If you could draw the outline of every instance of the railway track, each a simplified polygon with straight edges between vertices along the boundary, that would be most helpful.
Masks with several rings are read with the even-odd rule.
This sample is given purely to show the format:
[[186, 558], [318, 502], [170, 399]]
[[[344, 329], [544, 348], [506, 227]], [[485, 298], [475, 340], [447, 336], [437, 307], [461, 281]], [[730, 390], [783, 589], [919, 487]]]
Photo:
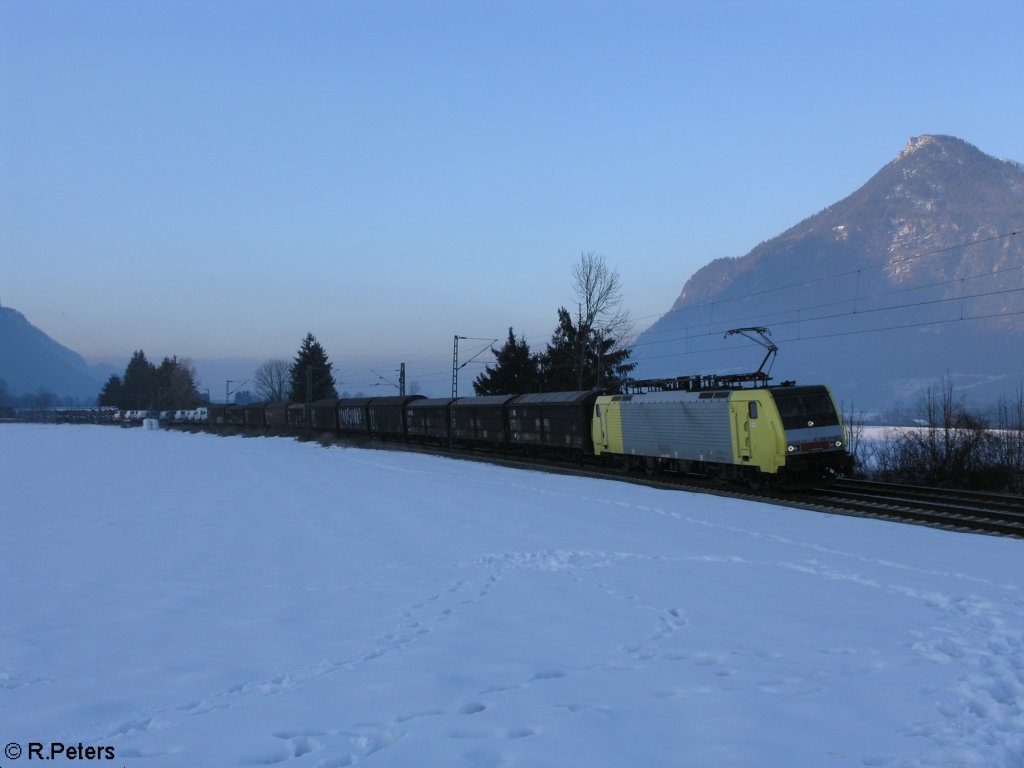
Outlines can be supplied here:
[[567, 462], [557, 462], [464, 453], [460, 451], [444, 452], [451, 456], [485, 461], [512, 467], [628, 482], [649, 487], [690, 491], [824, 512], [922, 525], [955, 531], [1024, 538], [1024, 497], [982, 492], [894, 484], [863, 480], [839, 479], [834, 484], [805, 491], [759, 491], [718, 484], [698, 477], [666, 474], [650, 476]]
[[839, 479], [832, 486], [812, 490], [807, 495], [814, 506], [849, 514], [926, 525], [951, 530], [1024, 538], [1024, 497], [982, 492], [896, 484], [862, 480]]
[[683, 490], [824, 512], [930, 526], [955, 531], [1024, 538], [1024, 497], [990, 493], [893, 484], [862, 480], [840, 479], [830, 486], [801, 491], [754, 490], [716, 483], [696, 476], [665, 474], [649, 476], [576, 461], [561, 461], [510, 455], [489, 451], [476, 451], [357, 438], [334, 436], [332, 442], [351, 446], [426, 453], [523, 469], [612, 480], [657, 488]]

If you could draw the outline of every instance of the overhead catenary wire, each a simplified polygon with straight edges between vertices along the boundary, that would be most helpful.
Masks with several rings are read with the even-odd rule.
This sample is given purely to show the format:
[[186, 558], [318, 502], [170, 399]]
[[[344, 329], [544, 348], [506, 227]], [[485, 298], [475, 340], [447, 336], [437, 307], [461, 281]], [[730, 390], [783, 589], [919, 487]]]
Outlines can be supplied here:
[[[710, 310], [716, 314], [713, 321], [690, 324], [682, 327], [646, 329], [647, 341], [625, 345], [634, 350], [716, 335], [729, 328], [751, 322], [780, 327], [805, 328], [808, 323], [903, 310], [919, 307], [961, 303], [959, 317], [907, 323], [892, 323], [872, 328], [861, 328], [807, 335], [802, 329], [792, 338], [780, 340], [787, 343], [935, 325], [1019, 316], [1022, 312], [1012, 311], [972, 315], [963, 311], [964, 303], [969, 300], [1020, 293], [1024, 287], [966, 293], [964, 288], [969, 281], [979, 280], [1014, 271], [1024, 272], [1024, 264], [872, 293], [863, 293], [862, 277], [865, 272], [1015, 237], [1024, 232], [1024, 228], [1016, 228], [1010, 231], [951, 245], [908, 254], [852, 269], [843, 270], [809, 279], [758, 289], [744, 294], [711, 300], [681, 308], [676, 311]], [[772, 293], [839, 281], [851, 277], [856, 279], [851, 298], [835, 302], [801, 304], [784, 310], [742, 315], [720, 312], [726, 304], [745, 301]], [[954, 296], [873, 307], [869, 303], [888, 297], [946, 287], [960, 282], [961, 290]], [[451, 369], [451, 363], [439, 354], [422, 360], [423, 365], [413, 367], [415, 376], [435, 379]], [[473, 339], [488, 342], [469, 359], [459, 364], [459, 370], [471, 366], [483, 367], [491, 363], [478, 359], [497, 339]], [[656, 355], [643, 354], [645, 361], [730, 349], [734, 347], [718, 347]], [[847, 303], [849, 310], [821, 315], [807, 313]], [[522, 336], [530, 345], [546, 342], [551, 335]], [[350, 381], [353, 388], [367, 388], [375, 383]], [[669, 313], [634, 318], [639, 321], [667, 317]], [[890, 250], [911, 245], [894, 243]], [[666, 334], [673, 334], [667, 338], [657, 338]]]

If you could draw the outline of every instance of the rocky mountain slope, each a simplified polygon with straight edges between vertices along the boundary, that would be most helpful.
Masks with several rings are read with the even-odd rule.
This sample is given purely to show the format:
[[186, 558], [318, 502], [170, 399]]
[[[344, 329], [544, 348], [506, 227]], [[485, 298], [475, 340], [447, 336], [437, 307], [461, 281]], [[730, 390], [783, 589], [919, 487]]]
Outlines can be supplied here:
[[778, 378], [822, 381], [831, 385], [840, 399], [873, 408], [912, 403], [929, 381], [948, 374], [978, 404], [1014, 390], [1024, 378], [1024, 166], [995, 158], [955, 137], [929, 135], [912, 138], [902, 152], [857, 191], [738, 258], [714, 260], [692, 276], [669, 312], [638, 338], [634, 349], [641, 377], [734, 371], [757, 366], [758, 352], [722, 338], [728, 328], [757, 325], [769, 327], [781, 351], [773, 373]]
[[34, 393], [42, 389], [59, 396], [86, 399], [94, 398], [103, 386], [99, 376], [81, 356], [58, 343], [32, 324], [17, 310], [0, 306], [0, 378], [6, 382], [8, 392], [15, 396]]

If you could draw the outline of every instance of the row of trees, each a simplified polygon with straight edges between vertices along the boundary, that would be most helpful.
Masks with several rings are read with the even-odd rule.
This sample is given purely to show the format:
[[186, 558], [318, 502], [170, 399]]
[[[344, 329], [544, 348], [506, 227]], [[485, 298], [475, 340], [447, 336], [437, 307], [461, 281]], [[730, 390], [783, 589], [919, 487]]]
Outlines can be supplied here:
[[[164, 358], [159, 366], [153, 365], [141, 349], [132, 355], [123, 376], [110, 375], [99, 396], [97, 404], [125, 409], [174, 410], [193, 407], [209, 398], [201, 398], [197, 388], [197, 375], [194, 365], [188, 360], [180, 360], [176, 357]], [[305, 337], [292, 365], [282, 360], [270, 360], [261, 365], [253, 376], [258, 398], [273, 401], [304, 401], [309, 393], [313, 400], [337, 397], [332, 367], [323, 348], [311, 333]]]
[[[573, 286], [578, 303], [575, 319], [565, 307], [558, 308], [558, 324], [544, 352], [533, 353], [523, 336], [517, 338], [511, 326], [504, 347], [491, 349], [496, 363], [487, 367], [472, 384], [477, 395], [600, 389], [618, 392], [636, 364], [629, 362], [630, 352], [624, 342], [632, 329], [629, 314], [622, 309], [622, 287], [618, 273], [608, 267], [603, 257], [587, 252], [572, 269]], [[292, 363], [275, 358], [262, 363], [253, 374], [253, 383], [258, 400], [304, 402], [338, 397], [332, 364], [322, 346], [312, 333], [307, 333]]]
[[559, 307], [557, 326], [544, 352], [532, 353], [522, 334], [518, 339], [510, 326], [506, 343], [499, 349], [492, 348], [496, 361], [475, 379], [473, 385], [476, 395], [513, 394], [594, 389], [619, 392], [636, 364], [629, 361], [630, 351], [624, 342], [633, 329], [630, 316], [622, 307], [622, 287], [618, 273], [608, 267], [603, 257], [590, 253], [583, 254], [572, 270], [572, 283], [578, 302], [575, 320], [566, 307]]
[[295, 402], [313, 401], [338, 397], [332, 366], [324, 349], [312, 333], [307, 333], [292, 363], [278, 359], [267, 360], [257, 368], [253, 376], [253, 381], [258, 399], [274, 402], [286, 401]]
[[75, 407], [81, 403], [77, 398], [69, 396], [59, 396], [43, 387], [39, 387], [35, 392], [15, 395], [11, 392], [5, 379], [0, 378], [0, 411], [17, 408], [22, 409], [50, 409], [56, 407]]
[[866, 474], [881, 480], [914, 484], [1024, 493], [1024, 389], [1019, 389], [1014, 400], [1001, 399], [991, 412], [972, 411], [966, 406], [965, 397], [956, 393], [948, 377], [938, 386], [929, 388], [922, 398], [919, 408], [918, 426], [888, 432], [880, 442], [874, 443], [863, 438], [863, 426], [859, 418], [847, 418], [851, 449]]
[[123, 376], [111, 375], [100, 392], [98, 403], [102, 406], [113, 406], [124, 409], [174, 410], [193, 407], [201, 401], [196, 385], [197, 379], [195, 368], [189, 360], [165, 357], [159, 366], [152, 365], [141, 349], [132, 355]]

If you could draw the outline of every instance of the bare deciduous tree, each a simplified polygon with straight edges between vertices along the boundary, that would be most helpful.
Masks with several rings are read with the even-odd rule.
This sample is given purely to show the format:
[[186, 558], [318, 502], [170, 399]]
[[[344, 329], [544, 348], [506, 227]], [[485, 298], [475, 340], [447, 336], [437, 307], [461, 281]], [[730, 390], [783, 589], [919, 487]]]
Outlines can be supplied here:
[[864, 476], [867, 467], [873, 464], [875, 448], [870, 441], [865, 439], [865, 417], [863, 411], [856, 410], [852, 402], [848, 409], [844, 403], [840, 406], [847, 440], [847, 451], [854, 460], [854, 471], [857, 475]]
[[[1005, 431], [992, 430], [983, 415], [966, 410], [964, 395], [955, 392], [948, 375], [936, 387], [930, 386], [923, 397], [920, 408], [920, 426], [893, 436], [878, 452], [879, 479], [919, 484], [992, 490], [1010, 489], [1015, 485], [1014, 468], [1006, 452], [1000, 450], [1000, 437]], [[1012, 425], [1012, 418], [1008, 412], [1008, 420]]]
[[253, 375], [253, 381], [259, 399], [274, 402], [279, 402], [287, 399], [291, 383], [291, 366], [287, 361], [276, 359], [271, 359], [259, 365]]
[[1024, 493], [1024, 386], [1018, 386], [1014, 399], [1000, 398], [996, 408], [996, 427], [995, 436], [997, 443], [997, 449], [1001, 462], [1007, 469], [1011, 479], [1006, 490], [1015, 493]]
[[620, 345], [632, 330], [632, 321], [628, 311], [622, 308], [623, 295], [621, 281], [618, 272], [608, 267], [603, 257], [590, 252], [581, 254], [580, 261], [572, 267], [573, 286], [579, 303], [580, 326], [600, 331], [605, 335], [613, 336]]
[[630, 352], [625, 343], [632, 330], [632, 323], [628, 312], [622, 308], [622, 287], [618, 273], [607, 266], [604, 258], [591, 252], [581, 254], [579, 262], [572, 266], [572, 285], [578, 300], [577, 318], [574, 324], [570, 311], [559, 308], [559, 324], [541, 360], [542, 386], [547, 390], [596, 387], [613, 391], [618, 390], [636, 363], [627, 363]]

